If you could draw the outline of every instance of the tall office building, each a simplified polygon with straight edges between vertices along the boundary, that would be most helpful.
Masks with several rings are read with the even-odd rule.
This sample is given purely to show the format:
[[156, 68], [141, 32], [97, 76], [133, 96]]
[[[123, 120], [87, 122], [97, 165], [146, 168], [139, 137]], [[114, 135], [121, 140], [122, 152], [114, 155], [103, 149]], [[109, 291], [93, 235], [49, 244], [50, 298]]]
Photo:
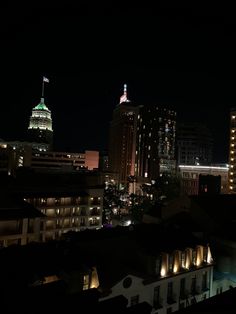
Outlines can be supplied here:
[[229, 192], [231, 193], [235, 193], [236, 191], [236, 108], [232, 108], [230, 112], [230, 132], [229, 151]]
[[212, 162], [213, 140], [210, 131], [206, 127], [202, 125], [187, 124], [183, 124], [178, 126], [177, 133], [177, 157], [178, 165], [210, 165]]
[[176, 119], [176, 112], [156, 105], [154, 106], [140, 106], [137, 122], [136, 151], [135, 173], [137, 180], [142, 180], [142, 178], [146, 178], [152, 180], [165, 173], [174, 173], [176, 168], [175, 153], [175, 141]]
[[116, 107], [113, 112], [113, 116], [112, 120], [110, 124], [109, 145], [109, 166], [110, 170], [113, 174], [118, 184], [126, 184], [129, 176], [134, 176], [135, 152], [135, 147], [136, 127], [138, 108], [133, 105], [128, 99], [127, 92], [127, 87], [128, 86], [124, 85], [124, 90], [123, 94], [120, 98], [120, 102]]
[[35, 107], [32, 110], [32, 114], [30, 118], [30, 121], [28, 129], [28, 140], [32, 142], [43, 143], [49, 144], [49, 149], [51, 150], [52, 149], [53, 139], [53, 134], [52, 123], [51, 112], [47, 107], [44, 102], [44, 98], [42, 97], [39, 104]]

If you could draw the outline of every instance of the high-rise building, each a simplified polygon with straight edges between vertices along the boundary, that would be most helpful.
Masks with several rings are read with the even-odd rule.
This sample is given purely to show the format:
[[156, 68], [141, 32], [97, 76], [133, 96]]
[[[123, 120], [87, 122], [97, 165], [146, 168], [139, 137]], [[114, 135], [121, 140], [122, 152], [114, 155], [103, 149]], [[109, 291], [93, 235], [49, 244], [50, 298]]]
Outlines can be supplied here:
[[177, 133], [177, 157], [178, 165], [210, 165], [212, 162], [213, 140], [210, 131], [206, 127], [202, 125], [187, 124], [183, 124], [178, 126]]
[[30, 142], [44, 143], [49, 144], [49, 149], [51, 150], [52, 149], [53, 139], [53, 134], [52, 123], [51, 112], [45, 104], [44, 99], [43, 97], [42, 97], [39, 104], [32, 109], [32, 114], [30, 118], [30, 121], [28, 129], [28, 138]]
[[176, 119], [176, 112], [156, 105], [154, 106], [140, 106], [137, 122], [136, 151], [135, 174], [138, 180], [142, 178], [155, 179], [159, 176], [165, 173], [174, 173], [176, 168], [175, 153], [175, 141]]
[[129, 176], [134, 176], [135, 152], [135, 146], [136, 126], [138, 107], [134, 106], [128, 99], [127, 94], [127, 85], [124, 85], [124, 90], [123, 94], [120, 98], [120, 103], [116, 107], [113, 112], [113, 117], [110, 126], [109, 151], [109, 164], [110, 170], [113, 174], [119, 184], [126, 184]]
[[235, 193], [236, 191], [236, 134], [236, 108], [232, 108], [230, 112], [230, 132], [229, 151], [229, 192], [231, 193]]

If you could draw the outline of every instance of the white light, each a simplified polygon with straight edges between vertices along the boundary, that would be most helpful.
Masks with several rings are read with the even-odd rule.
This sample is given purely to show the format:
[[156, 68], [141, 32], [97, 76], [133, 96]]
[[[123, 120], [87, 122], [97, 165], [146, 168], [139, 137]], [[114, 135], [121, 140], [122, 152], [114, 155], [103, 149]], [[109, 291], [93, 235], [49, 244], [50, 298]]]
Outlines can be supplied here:
[[187, 165], [179, 165], [180, 170], [182, 168], [187, 168], [191, 170], [199, 170], [203, 169], [214, 170], [228, 170], [228, 167], [212, 166], [194, 166], [196, 165], [191, 166]]
[[233, 186], [230, 186], [231, 191], [233, 188]]
[[162, 268], [160, 274], [163, 278], [166, 274], [166, 272], [165, 268]]
[[232, 119], [235, 119], [235, 116], [233, 114]]

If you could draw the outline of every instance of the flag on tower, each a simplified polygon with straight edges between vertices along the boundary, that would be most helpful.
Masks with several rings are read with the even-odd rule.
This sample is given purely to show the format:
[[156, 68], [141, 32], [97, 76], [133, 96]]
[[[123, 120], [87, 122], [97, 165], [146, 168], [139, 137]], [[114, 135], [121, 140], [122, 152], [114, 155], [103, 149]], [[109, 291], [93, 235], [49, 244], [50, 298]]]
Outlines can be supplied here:
[[43, 76], [43, 82], [45, 82], [49, 83], [49, 79]]

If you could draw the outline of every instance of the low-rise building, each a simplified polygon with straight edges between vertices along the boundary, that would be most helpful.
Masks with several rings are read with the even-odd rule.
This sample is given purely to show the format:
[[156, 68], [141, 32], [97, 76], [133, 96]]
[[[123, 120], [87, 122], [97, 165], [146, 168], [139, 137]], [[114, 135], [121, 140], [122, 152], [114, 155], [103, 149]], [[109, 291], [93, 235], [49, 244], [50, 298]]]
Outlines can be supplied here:
[[[213, 262], [210, 247], [187, 232], [179, 232], [167, 230], [161, 230], [161, 227], [149, 225], [144, 227], [137, 233], [131, 229], [129, 237], [132, 237], [132, 231], [135, 239], [133, 245], [130, 241], [130, 253], [126, 254], [127, 263], [124, 259], [119, 259], [119, 263], [114, 262], [113, 266], [115, 270], [115, 274], [111, 273], [106, 265], [107, 276], [104, 277], [103, 270], [98, 265], [98, 276], [102, 293], [101, 300], [106, 300], [121, 295], [127, 298], [129, 307], [139, 303], [146, 302], [153, 307], [152, 313], [170, 313], [210, 297], [212, 292], [213, 272]], [[126, 246], [124, 243], [122, 250], [126, 251]], [[160, 229], [158, 234], [154, 229]], [[154, 237], [148, 241], [148, 236]], [[141, 234], [146, 231], [149, 235]], [[153, 232], [147, 231], [149, 227]]]
[[40, 234], [44, 227], [45, 215], [38, 210], [32, 205], [24, 201], [15, 198], [11, 195], [6, 196], [1, 195], [0, 200], [0, 247], [6, 247], [14, 244], [23, 245], [33, 241], [40, 241]]
[[38, 191], [32, 191], [24, 192], [25, 200], [37, 208], [46, 216], [46, 220], [44, 228], [41, 232], [41, 241], [45, 241], [59, 238], [64, 233], [70, 231], [81, 231], [87, 229], [97, 229], [101, 228], [102, 224], [103, 193], [103, 188], [101, 187], [91, 188], [80, 190], [62, 189], [58, 189], [36, 192]]
[[221, 193], [224, 194], [228, 193], [228, 177], [229, 169], [228, 165], [214, 165], [210, 166], [194, 165], [179, 165], [178, 168], [179, 175], [181, 179], [181, 185], [182, 193], [189, 195], [198, 195], [199, 191], [199, 176], [205, 176], [209, 175], [214, 176], [220, 176], [221, 178]]

